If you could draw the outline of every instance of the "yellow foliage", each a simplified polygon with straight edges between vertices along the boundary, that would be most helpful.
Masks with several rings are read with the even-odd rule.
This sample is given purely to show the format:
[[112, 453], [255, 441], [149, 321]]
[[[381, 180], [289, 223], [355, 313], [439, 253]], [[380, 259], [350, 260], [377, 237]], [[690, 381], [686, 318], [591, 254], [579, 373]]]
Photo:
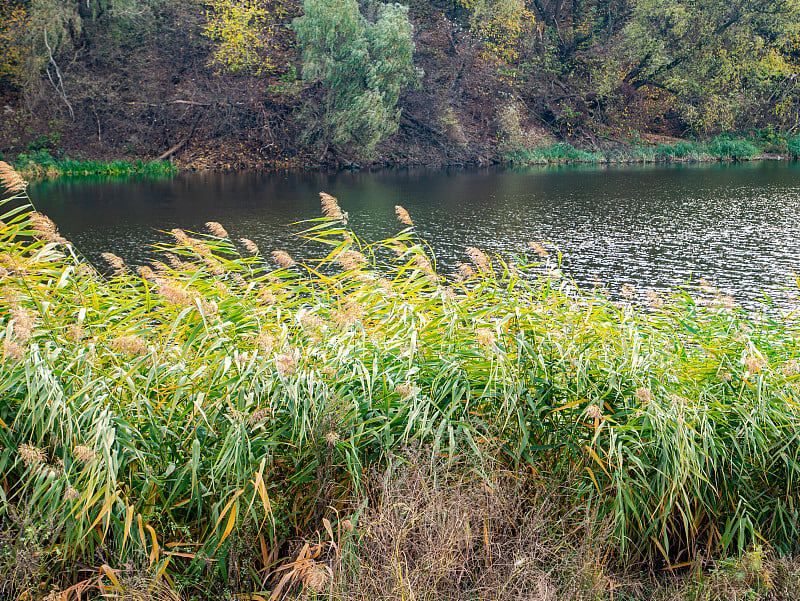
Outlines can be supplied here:
[[274, 67], [269, 56], [264, 53], [268, 46], [267, 41], [272, 35], [274, 21], [269, 11], [257, 0], [207, 0], [206, 4], [211, 8], [208, 12], [208, 22], [204, 29], [204, 34], [217, 43], [212, 60], [214, 65], [230, 72], [249, 72], [257, 75]]
[[456, 0], [459, 4], [471, 14], [471, 26], [480, 36], [483, 42], [485, 52], [490, 56], [510, 64], [515, 63], [519, 58], [520, 46], [526, 37], [531, 37], [535, 20], [534, 12], [527, 8], [524, 0]]
[[7, 80], [15, 83], [20, 81], [23, 75], [22, 64], [22, 36], [27, 20], [27, 15], [23, 7], [15, 7], [9, 0], [0, 0], [0, 14], [4, 15], [0, 23], [0, 81]]

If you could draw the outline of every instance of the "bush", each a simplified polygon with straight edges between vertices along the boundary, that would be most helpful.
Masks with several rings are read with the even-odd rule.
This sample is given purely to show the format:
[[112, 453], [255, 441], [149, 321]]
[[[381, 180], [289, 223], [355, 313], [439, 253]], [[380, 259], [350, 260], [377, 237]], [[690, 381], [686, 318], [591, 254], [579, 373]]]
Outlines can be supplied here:
[[740, 160], [754, 157], [758, 154], [758, 150], [750, 141], [742, 139], [736, 139], [719, 136], [706, 144], [706, 151], [712, 156], [719, 159], [728, 160]]
[[795, 136], [788, 139], [787, 143], [788, 151], [794, 158], [800, 157], [800, 136]]
[[698, 152], [692, 142], [686, 141], [681, 141], [674, 145], [661, 144], [655, 148], [655, 156], [662, 160], [673, 159], [671, 158], [683, 159], [692, 157], [696, 158]]
[[308, 98], [300, 115], [305, 126], [304, 137], [322, 149], [324, 155], [329, 147], [359, 156], [367, 156], [380, 141], [398, 130], [399, 112], [396, 107], [400, 94], [409, 86], [417, 83], [420, 74], [413, 66], [413, 33], [406, 8], [398, 4], [377, 4], [375, 23], [370, 23], [361, 15], [356, 0], [304, 0], [304, 15], [292, 23], [303, 51], [303, 79], [309, 86], [320, 85], [319, 93]]

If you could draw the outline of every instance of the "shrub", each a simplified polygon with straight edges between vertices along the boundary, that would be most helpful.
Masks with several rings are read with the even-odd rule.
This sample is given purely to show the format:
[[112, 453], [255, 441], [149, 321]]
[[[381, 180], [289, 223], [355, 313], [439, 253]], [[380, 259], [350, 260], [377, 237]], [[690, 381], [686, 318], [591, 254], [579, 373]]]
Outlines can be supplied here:
[[800, 157], [800, 136], [795, 136], [788, 139], [787, 143], [788, 151], [794, 158]]
[[758, 150], [750, 141], [742, 139], [734, 139], [722, 136], [718, 136], [706, 144], [706, 150], [712, 156], [719, 159], [738, 160], [750, 158], [758, 154]]
[[308, 98], [300, 116], [305, 125], [304, 138], [317, 144], [325, 153], [329, 147], [361, 156], [369, 154], [380, 141], [398, 130], [399, 113], [396, 106], [400, 95], [408, 86], [416, 84], [421, 74], [413, 66], [414, 41], [407, 8], [397, 4], [378, 4], [375, 23], [370, 23], [361, 15], [356, 0], [304, 0], [304, 16], [294, 20], [293, 25], [303, 52], [303, 80], [311, 86], [319, 85], [319, 93]]

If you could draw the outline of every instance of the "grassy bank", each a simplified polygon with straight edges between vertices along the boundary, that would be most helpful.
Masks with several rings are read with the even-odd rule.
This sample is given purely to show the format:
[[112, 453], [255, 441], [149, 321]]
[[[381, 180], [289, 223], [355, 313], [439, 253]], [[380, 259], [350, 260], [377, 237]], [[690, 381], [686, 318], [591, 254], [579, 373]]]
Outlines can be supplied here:
[[[73, 593], [161, 597], [239, 595], [261, 601], [302, 591], [344, 598], [583, 599], [656, 598], [796, 598], [800, 569], [790, 560], [800, 535], [800, 387], [798, 315], [767, 307], [764, 316], [744, 312], [707, 282], [667, 295], [633, 289], [578, 291], [560, 274], [557, 253], [533, 241], [505, 260], [468, 247], [457, 274], [441, 275], [406, 211], [397, 207], [402, 230], [394, 237], [371, 243], [357, 238], [335, 198], [322, 194], [323, 217], [303, 224], [301, 236], [324, 252], [302, 264], [280, 250], [269, 252], [211, 222], [205, 234], [173, 230], [174, 244], [163, 247], [163, 262], [134, 270], [109, 253], [107, 265], [92, 266], [80, 257], [46, 217], [28, 211], [22, 180], [1, 163], [3, 182], [12, 195], [0, 223], [0, 331], [4, 332], [0, 378], [0, 569], [11, 594]], [[667, 582], [642, 575], [664, 568], [690, 571]]]
[[766, 135], [758, 138], [737, 138], [721, 136], [705, 141], [697, 141], [685, 140], [672, 143], [663, 143], [656, 145], [632, 145], [608, 151], [591, 151], [577, 149], [566, 141], [535, 148], [521, 148], [508, 152], [505, 156], [506, 162], [517, 165], [590, 163], [657, 163], [680, 162], [716, 162], [753, 160], [768, 156], [781, 156], [785, 158], [797, 158], [800, 153], [800, 136], [778, 139]]
[[26, 178], [42, 178], [96, 176], [105, 176], [110, 177], [134, 175], [161, 176], [175, 175], [177, 168], [169, 162], [159, 161], [146, 161], [138, 160], [134, 161], [118, 160], [105, 161], [97, 160], [76, 160], [68, 158], [55, 158], [47, 151], [39, 151], [32, 153], [18, 155], [14, 163], [15, 170]]

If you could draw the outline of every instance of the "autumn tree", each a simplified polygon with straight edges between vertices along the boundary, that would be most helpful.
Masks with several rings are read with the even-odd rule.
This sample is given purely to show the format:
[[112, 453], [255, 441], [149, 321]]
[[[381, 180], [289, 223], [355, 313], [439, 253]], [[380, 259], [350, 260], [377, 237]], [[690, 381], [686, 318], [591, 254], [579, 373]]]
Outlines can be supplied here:
[[270, 12], [264, 4], [258, 0], [205, 0], [208, 7], [208, 22], [204, 29], [204, 34], [216, 43], [212, 57], [212, 65], [229, 72], [238, 73], [250, 73], [257, 75], [274, 67], [268, 52], [268, 40], [271, 36], [274, 23]]
[[609, 60], [607, 67], [615, 72], [616, 85], [626, 85], [635, 90], [648, 86], [666, 90], [677, 98], [688, 123], [699, 132], [715, 132], [750, 127], [782, 116], [774, 101], [781, 100], [787, 106], [797, 101], [797, 65], [791, 52], [800, 38], [800, 2], [796, 0], [774, 0], [767, 2], [752, 0], [638, 0], [618, 42], [613, 60]]
[[348, 150], [359, 156], [368, 155], [378, 142], [397, 131], [400, 111], [396, 107], [400, 95], [407, 87], [416, 83], [420, 75], [413, 65], [414, 41], [406, 7], [396, 4], [375, 4], [375, 21], [370, 23], [361, 13], [356, 0], [305, 0], [303, 16], [294, 20], [293, 26], [302, 49], [302, 76], [309, 88], [309, 96], [299, 116], [305, 126], [304, 139], [320, 147], [323, 158], [329, 149], [336, 151]]

